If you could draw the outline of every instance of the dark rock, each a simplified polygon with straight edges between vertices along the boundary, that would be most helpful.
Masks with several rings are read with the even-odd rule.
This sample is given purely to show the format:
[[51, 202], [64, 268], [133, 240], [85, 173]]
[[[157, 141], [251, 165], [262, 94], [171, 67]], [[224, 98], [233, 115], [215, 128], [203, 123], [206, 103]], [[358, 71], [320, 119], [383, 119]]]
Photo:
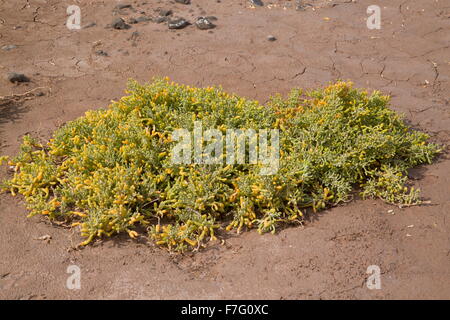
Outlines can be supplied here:
[[90, 28], [96, 26], [96, 23], [94, 22], [90, 22], [92, 23], [89, 23], [82, 27], [82, 29], [85, 29]]
[[114, 29], [122, 30], [131, 28], [131, 26], [125, 23], [125, 22], [122, 18], [118, 18], [114, 20], [111, 25]]
[[304, 0], [296, 0], [296, 10], [299, 11], [305, 11], [308, 6], [311, 7], [312, 7], [314, 6], [308, 3], [304, 3]]
[[128, 21], [129, 24], [137, 24], [138, 22], [136, 18], [130, 18]]
[[191, 24], [185, 19], [183, 18], [179, 18], [177, 19], [168, 21], [168, 25], [169, 29], [182, 29], [186, 27]]
[[192, 2], [189, 0], [175, 0], [175, 2], [188, 5], [189, 4]]
[[211, 22], [207, 17], [199, 17], [195, 23], [198, 28], [202, 30], [206, 30], [215, 28], [217, 26]]
[[161, 23], [166, 22], [168, 21], [168, 17], [164, 17], [160, 16], [159, 17], [155, 17], [152, 21], [156, 23]]
[[276, 41], [277, 39], [275, 36], [271, 35], [270, 34], [267, 38], [268, 41]]
[[259, 6], [264, 6], [264, 3], [260, 0], [249, 0], [249, 1], [252, 5]]
[[169, 16], [173, 14], [172, 10], [168, 9], [160, 9], [159, 11], [159, 15], [162, 16]]
[[8, 80], [13, 83], [30, 82], [30, 79], [26, 76], [24, 74], [12, 72], [13, 73], [9, 73], [7, 77]]

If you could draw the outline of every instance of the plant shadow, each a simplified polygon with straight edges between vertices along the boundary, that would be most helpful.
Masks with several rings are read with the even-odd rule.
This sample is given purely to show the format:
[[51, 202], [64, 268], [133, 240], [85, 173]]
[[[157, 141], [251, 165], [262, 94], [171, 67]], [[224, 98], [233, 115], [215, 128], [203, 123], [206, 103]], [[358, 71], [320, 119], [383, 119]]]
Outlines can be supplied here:
[[4, 147], [5, 142], [2, 134], [3, 130], [2, 126], [7, 123], [16, 121], [20, 119], [24, 113], [28, 112], [31, 106], [26, 106], [23, 101], [11, 100], [0, 101], [0, 148]]

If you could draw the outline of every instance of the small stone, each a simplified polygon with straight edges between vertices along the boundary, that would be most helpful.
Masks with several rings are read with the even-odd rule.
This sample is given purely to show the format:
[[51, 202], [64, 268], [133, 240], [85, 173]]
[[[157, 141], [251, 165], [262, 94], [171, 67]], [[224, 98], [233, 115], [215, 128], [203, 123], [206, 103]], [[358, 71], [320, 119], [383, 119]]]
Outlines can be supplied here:
[[114, 20], [111, 25], [114, 29], [121, 30], [128, 29], [132, 27], [126, 23], [125, 22], [122, 18], [118, 18]]
[[185, 19], [183, 18], [177, 18], [179, 19], [171, 20], [168, 23], [169, 30], [170, 29], [182, 29], [186, 27], [191, 24]]
[[4, 46], [0, 49], [7, 51], [9, 51], [17, 48], [17, 46], [15, 45], [6, 45]]
[[15, 83], [30, 82], [30, 79], [26, 76], [23, 74], [13, 72], [8, 74], [7, 78], [10, 82]]
[[264, 6], [264, 3], [260, 0], [249, 0], [250, 3], [255, 6]]
[[299, 11], [305, 11], [307, 6], [310, 6], [310, 4], [305, 4], [304, 5], [303, 0], [296, 0], [296, 10]]
[[162, 16], [169, 16], [173, 14], [172, 10], [168, 9], [160, 9], [159, 11], [159, 15]]
[[94, 22], [90, 22], [92, 23], [89, 23], [82, 27], [82, 29], [85, 29], [90, 28], [96, 26], [96, 23]]
[[207, 17], [199, 17], [195, 23], [197, 27], [201, 30], [205, 30], [212, 29], [216, 27], [216, 25], [211, 22]]
[[151, 21], [151, 18], [146, 16], [141, 16], [137, 18], [136, 19], [136, 20], [138, 23], [142, 22], [146, 22]]
[[115, 6], [116, 11], [117, 10], [120, 10], [130, 8], [132, 8], [132, 5], [130, 4], [119, 4]]
[[128, 21], [129, 24], [137, 24], [138, 22], [136, 18], [130, 18]]
[[158, 23], [158, 24], [161, 23], [166, 22], [168, 21], [168, 17], [164, 17], [160, 16], [159, 17], [155, 17], [153, 20], [153, 22]]
[[276, 41], [277, 39], [275, 36], [271, 35], [270, 34], [267, 38], [268, 41]]
[[189, 4], [192, 2], [189, 0], [175, 0], [175, 2], [188, 5]]

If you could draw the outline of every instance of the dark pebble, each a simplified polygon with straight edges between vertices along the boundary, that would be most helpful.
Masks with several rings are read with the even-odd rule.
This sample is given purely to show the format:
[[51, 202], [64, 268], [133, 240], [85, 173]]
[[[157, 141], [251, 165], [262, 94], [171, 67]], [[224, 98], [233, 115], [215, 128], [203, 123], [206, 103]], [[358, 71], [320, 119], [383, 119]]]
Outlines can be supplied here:
[[130, 8], [133, 6], [130, 4], [119, 4], [115, 6], [115, 9], [120, 10], [128, 8]]
[[136, 21], [139, 23], [140, 22], [146, 22], [151, 21], [151, 18], [146, 16], [142, 16], [137, 18], [136, 17]]
[[130, 18], [128, 21], [129, 24], [137, 24], [138, 22], [136, 18]]
[[270, 34], [267, 38], [268, 41], [276, 41], [277, 39], [275, 36], [271, 35]]
[[202, 30], [206, 30], [215, 28], [217, 26], [211, 22], [207, 17], [199, 17], [195, 23], [198, 28]]
[[252, 5], [259, 6], [264, 6], [264, 3], [260, 0], [249, 0]]
[[175, 2], [188, 5], [189, 4], [192, 2], [189, 0], [175, 0]]
[[305, 11], [308, 6], [312, 7], [312, 5], [308, 3], [304, 3], [304, 1], [302, 0], [296, 0], [296, 10], [299, 11]]
[[131, 28], [131, 26], [125, 23], [125, 22], [122, 18], [118, 18], [114, 20], [111, 25], [114, 29], [122, 30]]
[[14, 83], [29, 82], [30, 80], [28, 77], [23, 74], [13, 72], [8, 74], [7, 78], [10, 82]]
[[182, 29], [186, 27], [191, 24], [187, 21], [187, 20], [183, 18], [178, 18], [180, 19], [170, 20], [168, 23], [169, 30], [170, 29]]

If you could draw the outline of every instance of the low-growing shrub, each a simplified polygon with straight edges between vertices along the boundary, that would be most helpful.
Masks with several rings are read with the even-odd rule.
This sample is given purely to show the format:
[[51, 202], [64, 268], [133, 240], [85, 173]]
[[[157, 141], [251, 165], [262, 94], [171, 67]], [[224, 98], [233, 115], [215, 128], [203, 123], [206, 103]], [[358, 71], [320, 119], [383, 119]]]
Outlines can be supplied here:
[[[363, 197], [378, 197], [391, 204], [420, 204], [419, 191], [407, 186], [406, 170], [421, 163], [430, 163], [439, 150], [438, 145], [427, 143], [428, 135], [410, 129], [396, 113], [387, 107], [389, 98], [377, 92], [370, 93], [352, 88], [352, 83], [338, 82], [325, 88], [305, 93], [297, 88], [286, 98], [277, 95], [266, 105], [223, 92], [221, 88], [196, 88], [170, 83], [168, 79], [158, 79], [149, 84], [141, 85], [134, 81], [129, 82], [128, 95], [104, 109], [92, 111], [58, 129], [47, 145], [25, 135], [19, 156], [8, 161], [15, 174], [3, 184], [4, 190], [24, 196], [31, 215], [41, 214], [79, 228], [86, 239], [81, 245], [86, 245], [97, 238], [126, 231], [132, 239], [138, 236], [136, 225], [143, 225], [156, 243], [177, 251], [200, 247], [208, 240], [214, 240], [219, 230], [235, 230], [239, 232], [244, 228], [257, 228], [259, 232], [274, 232], [281, 223], [301, 222], [307, 210], [314, 212], [349, 200], [357, 189]], [[279, 129], [280, 155], [278, 171], [272, 175], [259, 175], [260, 164], [211, 165], [193, 164], [176, 165], [171, 161], [172, 133], [177, 128], [193, 129], [195, 121], [201, 120], [204, 128], [215, 128], [225, 133], [228, 128]]]

